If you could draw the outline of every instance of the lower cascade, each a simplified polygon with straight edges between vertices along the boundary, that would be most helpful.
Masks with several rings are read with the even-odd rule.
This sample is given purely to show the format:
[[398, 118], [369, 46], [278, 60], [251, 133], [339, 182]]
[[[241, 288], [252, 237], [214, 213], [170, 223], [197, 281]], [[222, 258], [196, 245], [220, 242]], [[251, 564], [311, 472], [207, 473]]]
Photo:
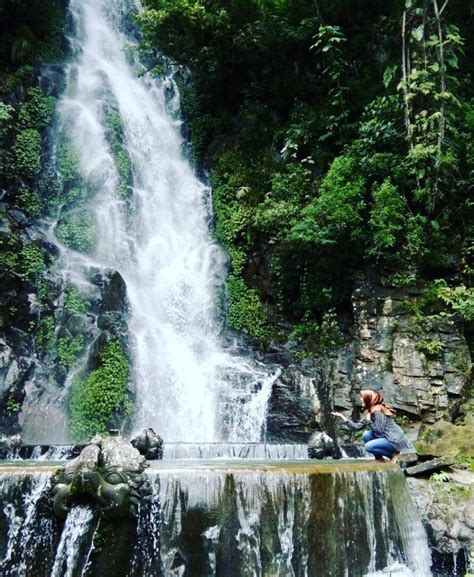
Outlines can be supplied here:
[[[26, 462], [11, 461], [0, 466], [0, 574], [5, 577], [56, 576], [200, 576], [233, 577], [250, 575], [293, 576], [366, 576], [375, 575], [430, 576], [430, 556], [425, 532], [409, 495], [404, 477], [399, 468], [365, 461], [314, 462], [306, 460], [201, 459], [150, 461], [146, 470], [146, 491], [139, 492], [136, 471], [121, 470], [109, 455], [101, 485], [95, 483], [92, 465], [85, 475], [75, 474], [72, 483], [83, 484], [62, 521], [52, 510], [59, 466], [44, 461]], [[93, 499], [91, 494], [107, 492], [105, 485], [119, 493], [135, 487], [134, 506], [130, 515], [110, 515], [110, 503], [105, 499]], [[71, 460], [64, 468], [66, 475], [75, 468]], [[130, 447], [138, 461], [141, 455]]]

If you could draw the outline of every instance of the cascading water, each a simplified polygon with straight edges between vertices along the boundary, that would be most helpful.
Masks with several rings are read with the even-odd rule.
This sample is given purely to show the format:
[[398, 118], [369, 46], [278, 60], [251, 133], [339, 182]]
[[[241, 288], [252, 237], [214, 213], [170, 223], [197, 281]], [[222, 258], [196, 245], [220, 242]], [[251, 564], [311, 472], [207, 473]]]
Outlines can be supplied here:
[[[210, 204], [209, 189], [196, 178], [183, 154], [179, 125], [173, 114], [179, 101], [172, 78], [156, 81], [147, 76], [138, 78], [136, 65], [126, 53], [127, 39], [120, 29], [120, 10], [125, 6], [105, 0], [72, 0], [70, 4], [76, 24], [77, 35], [72, 41], [78, 55], [67, 71], [67, 88], [58, 108], [61, 133], [79, 154], [81, 173], [94, 193], [92, 204], [98, 231], [95, 249], [91, 255], [84, 257], [63, 247], [59, 267], [78, 278], [88, 267], [117, 269], [126, 282], [131, 313], [129, 331], [132, 338], [134, 375], [137, 399], [135, 427], [153, 426], [167, 441], [213, 441], [227, 439], [238, 441], [260, 441], [266, 403], [276, 372], [223, 347], [216, 318], [216, 295], [225, 275], [225, 257], [209, 233]], [[128, 201], [119, 195], [120, 175], [107, 136], [107, 124], [111, 110], [122, 127], [124, 144], [133, 175], [133, 195]], [[172, 101], [165, 95], [171, 91], [176, 95]]]
[[[157, 80], [137, 74], [139, 67], [129, 49], [123, 29], [123, 13], [130, 9], [129, 2], [114, 0], [70, 0], [69, 7], [74, 19], [73, 58], [67, 69], [67, 86], [58, 108], [57, 137], [78, 152], [82, 177], [92, 199], [86, 210], [93, 213], [97, 228], [96, 246], [86, 255], [69, 249], [57, 240], [57, 222], [49, 222], [48, 237], [60, 250], [56, 271], [83, 288], [89, 285], [92, 271], [118, 270], [126, 283], [130, 307], [129, 334], [131, 338], [137, 404], [135, 429], [151, 426], [165, 438], [164, 461], [155, 463], [148, 473], [152, 489], [152, 497], [138, 504], [138, 519], [103, 520], [93, 505], [76, 504], [62, 523], [51, 514], [53, 461], [76, 455], [80, 447], [28, 447], [27, 456], [37, 460], [34, 464], [15, 461], [0, 467], [0, 576], [19, 576], [212, 577], [322, 577], [390, 575], [424, 577], [431, 575], [426, 535], [412, 503], [400, 469], [358, 462], [318, 464], [306, 460], [306, 445], [271, 445], [261, 442], [266, 403], [277, 372], [225, 345], [216, 316], [218, 291], [225, 276], [225, 255], [209, 236], [210, 192], [195, 176], [183, 154], [178, 122], [179, 96], [172, 78]], [[121, 127], [123, 144], [133, 177], [124, 196], [123, 175], [109, 139], [110, 119]]]
[[239, 577], [271, 575], [275, 577], [374, 577], [380, 575], [404, 577], [430, 577], [430, 556], [423, 527], [408, 493], [403, 475], [398, 468], [350, 463], [318, 465], [302, 461], [258, 462], [196, 462], [180, 468], [176, 463], [155, 462], [148, 474], [154, 492], [150, 503], [143, 503], [136, 526], [128, 521], [109, 523], [99, 518], [95, 511], [82, 505], [73, 508], [63, 524], [51, 517], [47, 503], [52, 473], [34, 469], [20, 474], [0, 469], [0, 552], [5, 552], [0, 567], [1, 576], [83, 576], [150, 577], [154, 575], [166, 577]]

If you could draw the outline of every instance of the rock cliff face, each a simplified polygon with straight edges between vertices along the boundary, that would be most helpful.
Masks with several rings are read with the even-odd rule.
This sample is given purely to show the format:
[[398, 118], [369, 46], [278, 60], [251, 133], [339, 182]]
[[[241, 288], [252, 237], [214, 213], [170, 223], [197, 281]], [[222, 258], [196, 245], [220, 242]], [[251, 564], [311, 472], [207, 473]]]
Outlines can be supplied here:
[[433, 554], [434, 569], [442, 574], [463, 575], [471, 569], [470, 565], [474, 562], [474, 553], [471, 549], [474, 542], [474, 474], [467, 471], [455, 471], [451, 474], [445, 475], [447, 482], [437, 482], [421, 479], [409, 478], [408, 482], [412, 496], [419, 510], [426, 528]]
[[[441, 420], [452, 422], [462, 413], [461, 407], [470, 390], [471, 359], [462, 327], [446, 315], [426, 315], [421, 320], [412, 313], [414, 307], [423, 294], [422, 290], [388, 289], [367, 281], [360, 284], [354, 292], [352, 300], [354, 322], [344, 344], [330, 355], [306, 357], [303, 363], [292, 362], [275, 383], [270, 400], [267, 429], [273, 435], [278, 429], [281, 439], [293, 440], [295, 433], [300, 441], [313, 430], [310, 413], [316, 397], [323, 409], [319, 419], [325, 428], [331, 428], [328, 412], [333, 407], [355, 417], [354, 407], [358, 406], [358, 393], [363, 387], [380, 390], [388, 402], [396, 408], [410, 437], [416, 441], [421, 429]], [[347, 434], [343, 427], [339, 427], [339, 434], [343, 439]], [[288, 409], [291, 405], [298, 408]]]
[[22, 389], [23, 400], [21, 410], [18, 415], [18, 423], [14, 430], [21, 430], [23, 441], [35, 444], [39, 441], [46, 443], [68, 442], [70, 437], [67, 419], [67, 408], [70, 380], [65, 378], [67, 373], [61, 369], [61, 350], [58, 357], [58, 347], [59, 339], [66, 339], [70, 342], [80, 334], [83, 345], [82, 350], [74, 361], [74, 376], [83, 378], [87, 373], [96, 369], [101, 348], [111, 339], [118, 339], [126, 350], [127, 346], [127, 316], [128, 306], [125, 283], [119, 273], [113, 270], [90, 271], [89, 311], [69, 313], [64, 307], [64, 293], [59, 289], [60, 296], [54, 303], [57, 339], [45, 355], [37, 352], [33, 342], [31, 348], [32, 366], [26, 378], [17, 380], [16, 386]]

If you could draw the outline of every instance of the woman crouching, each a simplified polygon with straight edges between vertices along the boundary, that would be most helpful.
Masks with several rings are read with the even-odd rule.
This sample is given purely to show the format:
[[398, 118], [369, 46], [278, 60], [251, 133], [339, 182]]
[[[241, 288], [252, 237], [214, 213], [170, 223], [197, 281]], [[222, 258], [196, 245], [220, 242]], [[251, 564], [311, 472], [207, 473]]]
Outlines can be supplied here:
[[384, 462], [384, 457], [389, 458], [392, 463], [397, 462], [400, 453], [412, 453], [416, 452], [414, 447], [405, 435], [403, 431], [395, 422], [392, 417], [397, 412], [385, 403], [382, 395], [372, 390], [362, 390], [360, 393], [361, 407], [366, 411], [362, 419], [357, 422], [354, 422], [348, 419], [342, 414], [334, 411], [333, 415], [342, 419], [348, 427], [354, 431], [359, 430], [368, 426], [370, 430], [365, 431], [362, 437], [365, 444], [365, 450], [373, 455], [376, 460]]

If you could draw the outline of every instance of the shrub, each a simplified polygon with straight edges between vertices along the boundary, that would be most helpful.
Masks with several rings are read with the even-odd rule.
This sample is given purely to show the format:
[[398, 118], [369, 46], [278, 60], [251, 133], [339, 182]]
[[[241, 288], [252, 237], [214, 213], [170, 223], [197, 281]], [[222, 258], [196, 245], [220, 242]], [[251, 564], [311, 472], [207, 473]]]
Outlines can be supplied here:
[[261, 302], [258, 294], [256, 290], [247, 286], [242, 278], [230, 275], [227, 281], [226, 286], [229, 298], [229, 306], [227, 320], [229, 325], [237, 330], [241, 330], [245, 329], [252, 338], [258, 343], [262, 344], [267, 341], [270, 335], [267, 311]]
[[25, 103], [21, 106], [18, 117], [18, 126], [22, 129], [34, 129], [39, 131], [46, 127], [49, 123], [53, 114], [56, 102], [55, 98], [51, 96], [46, 96], [39, 87], [36, 87], [28, 89]]
[[85, 381], [74, 383], [70, 403], [70, 426], [73, 436], [79, 440], [85, 440], [97, 433], [106, 432], [108, 423], [115, 412], [122, 411], [129, 415], [131, 411], [131, 402], [126, 390], [129, 373], [129, 362], [120, 344], [116, 341], [110, 341], [99, 354], [100, 365]]
[[6, 410], [9, 415], [12, 415], [19, 412], [21, 409], [21, 403], [13, 397], [9, 397], [6, 404]]
[[365, 235], [362, 226], [363, 219], [365, 184], [364, 178], [359, 174], [356, 160], [349, 156], [342, 156], [335, 159], [321, 184], [319, 194], [303, 211], [303, 218], [293, 228], [290, 234], [290, 239], [306, 242], [312, 242], [323, 245], [336, 243], [344, 237], [359, 243]]
[[64, 310], [70, 314], [73, 315], [83, 314], [87, 312], [88, 308], [88, 302], [86, 298], [82, 297], [79, 293], [78, 289], [73, 285], [69, 285], [66, 289], [64, 297]]
[[24, 279], [28, 279], [44, 271], [46, 267], [45, 258], [41, 249], [35, 243], [31, 243], [24, 246], [20, 252], [20, 265], [21, 269], [20, 274]]
[[41, 168], [41, 152], [42, 142], [40, 133], [34, 129], [26, 129], [19, 132], [14, 142], [13, 149], [15, 159], [14, 166], [19, 175], [29, 178], [33, 178], [37, 175]]
[[0, 101], [0, 139], [4, 138], [6, 134], [11, 126], [11, 121], [13, 116], [14, 110], [13, 106], [7, 105]]
[[21, 187], [18, 193], [18, 199], [17, 203], [19, 208], [28, 216], [33, 218], [37, 217], [41, 214], [42, 206], [41, 200], [36, 190], [30, 189], [25, 187]]
[[39, 322], [38, 329], [36, 333], [35, 344], [38, 348], [45, 350], [52, 348], [55, 342], [55, 323], [53, 315], [47, 315], [49, 316], [42, 317]]
[[330, 309], [323, 317], [320, 323], [313, 321], [306, 321], [295, 326], [289, 336], [289, 340], [300, 341], [305, 341], [307, 349], [315, 352], [319, 354], [325, 354], [335, 349], [342, 344], [342, 335], [337, 320], [335, 309]]
[[79, 157], [77, 152], [73, 145], [69, 144], [66, 144], [61, 147], [59, 154], [59, 168], [64, 183], [66, 184], [75, 182], [80, 179], [80, 170]]
[[80, 213], [69, 213], [59, 221], [56, 229], [56, 233], [58, 240], [68, 247], [80, 252], [88, 252], [94, 244], [96, 235], [95, 222], [92, 212], [86, 210]]
[[84, 342], [84, 338], [81, 333], [73, 338], [63, 337], [59, 338], [57, 346], [58, 347], [59, 361], [60, 367], [67, 370], [72, 366], [83, 348]]
[[405, 216], [406, 204], [404, 199], [395, 186], [393, 186], [387, 178], [378, 189], [377, 187], [373, 192], [373, 203], [369, 223], [372, 230], [372, 235], [371, 246], [368, 254], [380, 257], [391, 253], [400, 244], [405, 225]]

